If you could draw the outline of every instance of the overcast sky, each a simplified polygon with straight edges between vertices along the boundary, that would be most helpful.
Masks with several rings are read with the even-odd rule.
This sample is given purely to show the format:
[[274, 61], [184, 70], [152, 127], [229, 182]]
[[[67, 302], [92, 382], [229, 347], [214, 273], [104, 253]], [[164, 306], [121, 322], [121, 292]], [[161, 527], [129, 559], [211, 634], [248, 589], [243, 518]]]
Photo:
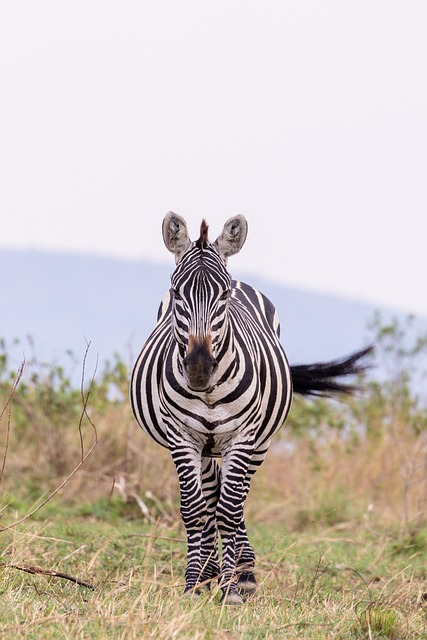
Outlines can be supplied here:
[[230, 260], [230, 272], [251, 272], [280, 282], [317, 291], [325, 291], [427, 315], [427, 2], [387, 0], [238, 1], [59, 1], [21, 1], [0, 3], [0, 247], [42, 249], [174, 262], [161, 241], [161, 220], [169, 208], [185, 216], [195, 237], [202, 217], [207, 217], [214, 240], [226, 219], [237, 212], [245, 214], [249, 223], [248, 240], [240, 255]]

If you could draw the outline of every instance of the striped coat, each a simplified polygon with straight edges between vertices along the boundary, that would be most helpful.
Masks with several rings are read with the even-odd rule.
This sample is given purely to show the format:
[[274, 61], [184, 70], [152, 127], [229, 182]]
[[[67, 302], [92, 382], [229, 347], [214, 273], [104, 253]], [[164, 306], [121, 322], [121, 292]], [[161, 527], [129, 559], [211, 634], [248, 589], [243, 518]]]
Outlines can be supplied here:
[[[255, 556], [247, 536], [243, 513], [243, 508], [253, 474], [263, 461], [273, 436], [283, 425], [291, 405], [293, 380], [304, 393], [314, 393], [346, 388], [330, 379], [329, 364], [290, 368], [279, 338], [279, 322], [273, 305], [263, 294], [246, 284], [232, 280], [227, 270], [227, 258], [240, 250], [246, 238], [247, 224], [243, 215], [229, 219], [215, 242], [209, 242], [207, 223], [202, 222], [199, 240], [192, 242], [189, 238], [185, 221], [171, 211], [163, 221], [163, 236], [167, 248], [175, 254], [176, 268], [171, 278], [171, 289], [162, 301], [157, 324], [142, 350], [133, 370], [131, 385], [131, 401], [134, 414], [141, 427], [161, 445], [169, 449], [177, 470], [180, 486], [181, 513], [186, 530], [188, 547], [185, 594], [196, 594], [218, 575], [226, 604], [240, 603], [242, 594], [253, 591], [257, 587], [254, 572]], [[352, 358], [334, 364], [333, 375], [345, 375], [356, 372], [359, 353]], [[218, 556], [218, 535], [222, 538], [222, 563]]]

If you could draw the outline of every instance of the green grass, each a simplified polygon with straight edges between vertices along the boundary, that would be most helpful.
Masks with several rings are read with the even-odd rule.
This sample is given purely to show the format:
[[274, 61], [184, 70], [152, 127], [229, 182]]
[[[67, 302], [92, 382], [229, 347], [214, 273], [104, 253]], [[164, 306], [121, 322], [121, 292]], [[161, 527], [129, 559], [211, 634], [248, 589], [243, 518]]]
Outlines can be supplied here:
[[[251, 538], [257, 552], [259, 589], [256, 595], [238, 607], [222, 607], [216, 584], [207, 595], [191, 600], [182, 597], [185, 562], [185, 537], [181, 525], [146, 524], [119, 500], [103, 503], [60, 510], [45, 520], [34, 520], [2, 533], [3, 548], [0, 573], [0, 637], [57, 639], [82, 638], [198, 638], [203, 639], [302, 638], [306, 639], [361, 638], [421, 639], [427, 637], [426, 556], [423, 546], [396, 552], [396, 541], [401, 534], [368, 531], [357, 524], [330, 526], [319, 524], [288, 533], [282, 526], [249, 522]], [[34, 566], [68, 574], [94, 586], [92, 590], [59, 577], [27, 573], [15, 567]]]

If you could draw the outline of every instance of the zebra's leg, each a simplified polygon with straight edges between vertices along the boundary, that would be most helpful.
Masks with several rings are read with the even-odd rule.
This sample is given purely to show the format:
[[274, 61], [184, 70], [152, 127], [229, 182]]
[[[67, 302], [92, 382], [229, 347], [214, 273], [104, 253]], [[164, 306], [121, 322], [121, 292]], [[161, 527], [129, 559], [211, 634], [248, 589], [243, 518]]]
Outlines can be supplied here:
[[255, 592], [257, 587], [257, 581], [254, 573], [255, 563], [255, 554], [250, 544], [244, 520], [243, 518], [236, 533], [236, 561], [237, 587], [240, 594], [251, 594]]
[[[245, 594], [251, 594], [255, 592], [257, 587], [257, 581], [254, 573], [255, 563], [255, 554], [250, 544], [244, 519], [243, 517], [236, 535], [236, 558], [237, 584], [239, 592]], [[254, 452], [248, 470], [245, 483], [245, 497], [248, 494], [252, 477], [263, 461], [267, 452], [270, 442], [261, 449]]]
[[176, 467], [180, 488], [180, 509], [187, 536], [187, 563], [185, 575], [185, 594], [198, 594], [198, 587], [202, 573], [202, 568], [200, 552], [202, 533], [207, 515], [206, 501], [202, 491], [201, 472], [201, 446], [187, 435], [185, 437], [178, 431], [168, 426], [168, 439], [171, 455]]
[[205, 523], [202, 534], [201, 547], [202, 581], [206, 581], [206, 586], [210, 588], [209, 581], [218, 576], [220, 571], [218, 552], [218, 532], [215, 515], [216, 508], [220, 493], [221, 472], [220, 467], [214, 458], [204, 457], [202, 460], [202, 486], [207, 508], [207, 513]]
[[222, 450], [223, 463], [221, 471], [221, 486], [220, 497], [217, 505], [216, 514], [217, 525], [222, 539], [222, 561], [220, 583], [223, 593], [223, 601], [227, 604], [240, 604], [242, 600], [237, 590], [236, 559], [236, 535], [243, 518], [243, 506], [247, 491], [246, 477], [253, 450], [253, 434], [251, 433], [241, 434], [230, 442]]

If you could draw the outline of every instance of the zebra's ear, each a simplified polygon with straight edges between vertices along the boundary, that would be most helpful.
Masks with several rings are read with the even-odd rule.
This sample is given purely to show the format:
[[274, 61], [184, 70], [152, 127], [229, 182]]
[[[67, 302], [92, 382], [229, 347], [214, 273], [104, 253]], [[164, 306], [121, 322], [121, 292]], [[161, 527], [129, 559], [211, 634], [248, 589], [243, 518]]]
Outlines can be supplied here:
[[163, 221], [162, 228], [162, 232], [165, 245], [169, 251], [175, 254], [175, 260], [177, 264], [182, 255], [190, 245], [191, 241], [188, 234], [186, 222], [181, 216], [170, 211], [166, 215]]
[[222, 232], [214, 243], [214, 245], [226, 264], [228, 257], [239, 252], [243, 245], [246, 239], [248, 226], [246, 219], [243, 215], [237, 215], [237, 216], [230, 218], [225, 224]]

